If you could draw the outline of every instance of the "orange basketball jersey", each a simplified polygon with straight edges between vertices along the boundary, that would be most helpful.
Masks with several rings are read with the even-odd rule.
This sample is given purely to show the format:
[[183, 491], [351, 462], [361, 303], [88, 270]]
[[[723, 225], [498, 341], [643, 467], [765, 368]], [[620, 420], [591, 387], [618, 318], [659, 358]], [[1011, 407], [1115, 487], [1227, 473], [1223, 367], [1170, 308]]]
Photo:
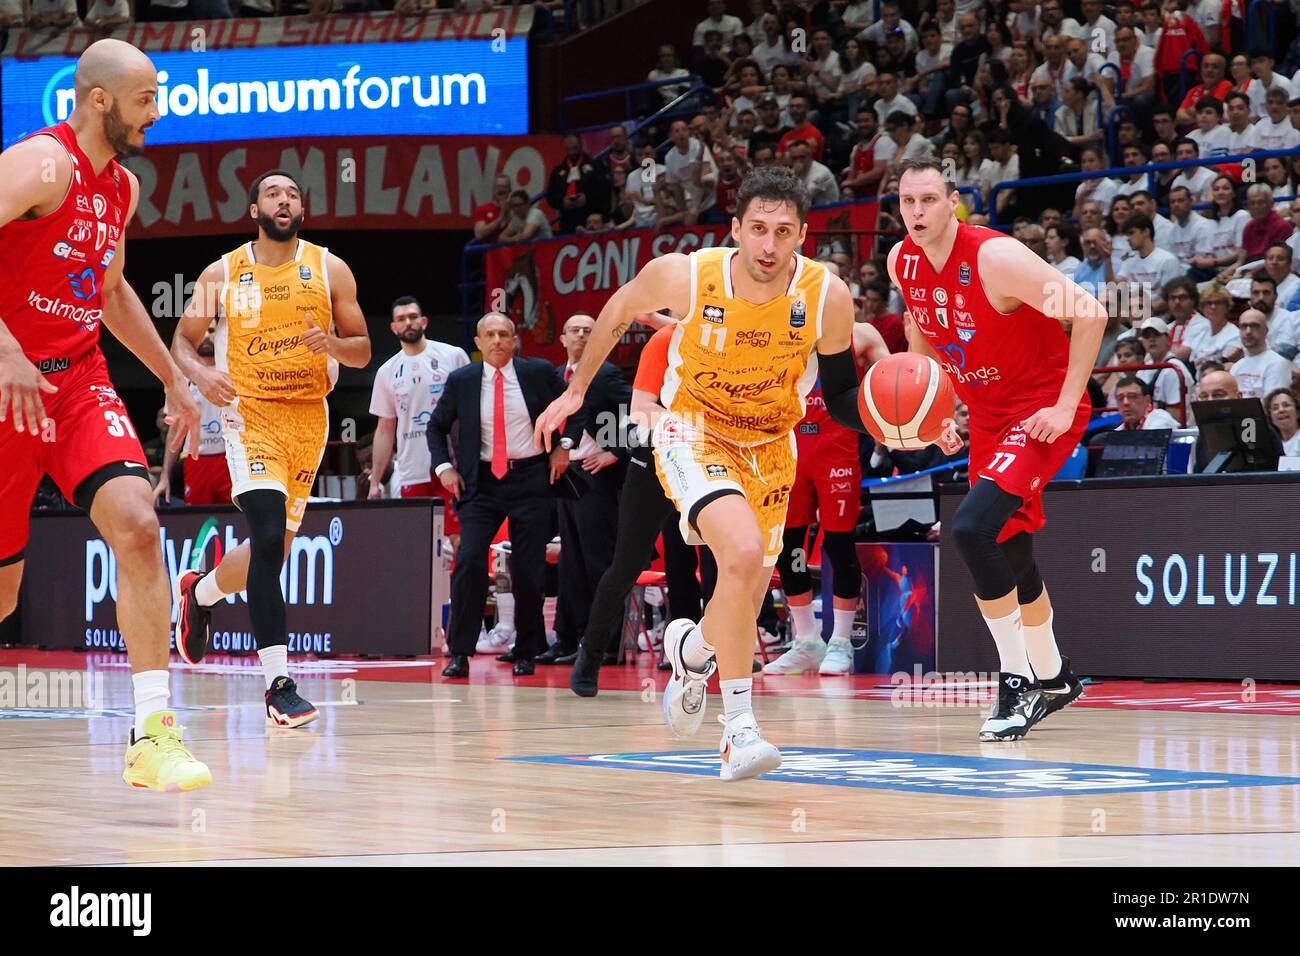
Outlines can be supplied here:
[[756, 445], [787, 436], [804, 415], [806, 398], [818, 375], [813, 351], [821, 334], [823, 308], [832, 278], [821, 264], [797, 254], [794, 272], [784, 293], [761, 305], [736, 296], [731, 277], [735, 248], [714, 248], [691, 252], [691, 294], [689, 311], [676, 327], [670, 346], [662, 397], [665, 407], [681, 417], [697, 422], [709, 433], [739, 446]]
[[326, 264], [328, 249], [299, 239], [295, 258], [275, 268], [257, 262], [250, 242], [223, 256], [224, 281], [218, 305], [218, 326], [214, 340], [216, 365], [229, 374], [240, 397], [297, 400], [320, 399], [330, 392], [337, 377], [337, 362], [324, 354], [313, 354], [300, 340], [307, 321], [328, 332], [332, 325], [332, 310]]

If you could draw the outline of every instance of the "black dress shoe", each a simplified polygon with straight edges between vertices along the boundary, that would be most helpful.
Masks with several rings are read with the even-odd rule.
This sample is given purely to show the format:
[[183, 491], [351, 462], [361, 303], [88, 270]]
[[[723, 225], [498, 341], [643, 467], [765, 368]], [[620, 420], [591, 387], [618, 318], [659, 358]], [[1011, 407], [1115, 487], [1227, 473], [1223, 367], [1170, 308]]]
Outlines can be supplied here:
[[452, 655], [449, 662], [442, 672], [443, 678], [456, 679], [467, 678], [469, 674], [469, 658], [465, 655]]
[[514, 676], [532, 676], [535, 672], [534, 659], [519, 658], [514, 662], [513, 671]]
[[598, 676], [601, 663], [601, 654], [589, 652], [585, 646], [580, 646], [570, 678], [570, 688], [578, 697], [595, 697], [598, 692]]
[[497, 656], [496, 660], [500, 662], [509, 663], [516, 663], [517, 657], [513, 651], [508, 652]]
[[567, 651], [558, 643], [551, 646], [535, 659], [536, 663], [550, 665], [572, 663], [576, 658], [577, 650]]

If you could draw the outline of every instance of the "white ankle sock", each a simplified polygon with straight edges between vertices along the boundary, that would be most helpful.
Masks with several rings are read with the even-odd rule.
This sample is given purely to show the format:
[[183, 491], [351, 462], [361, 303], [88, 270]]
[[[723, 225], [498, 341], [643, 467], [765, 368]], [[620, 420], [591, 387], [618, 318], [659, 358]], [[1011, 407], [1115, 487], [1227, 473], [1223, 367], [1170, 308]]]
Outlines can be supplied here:
[[793, 639], [798, 640], [807, 640], [817, 636], [817, 626], [812, 602], [800, 606], [790, 605], [789, 610], [793, 631]]
[[728, 726], [735, 718], [745, 715], [752, 715], [752, 678], [737, 679], [720, 681], [720, 687], [723, 697], [724, 713]]
[[840, 639], [847, 640], [851, 639], [853, 624], [856, 617], [856, 609], [847, 610], [836, 608], [833, 612], [834, 618], [832, 639]]
[[1044, 623], [1037, 625], [1023, 625], [1023, 631], [1028, 656], [1038, 680], [1053, 679], [1061, 674], [1062, 660], [1055, 640], [1053, 628], [1054, 613], [1051, 613]]
[[132, 674], [134, 694], [135, 712], [134, 732], [137, 739], [144, 735], [144, 724], [147, 718], [155, 713], [168, 709], [169, 697], [169, 672], [165, 670], [152, 670]]
[[258, 649], [258, 654], [262, 663], [264, 680], [268, 691], [277, 678], [283, 676], [288, 677], [287, 662], [287, 645], [274, 645]]
[[228, 596], [219, 587], [217, 583], [217, 577], [215, 570], [204, 575], [195, 587], [194, 595], [199, 605], [207, 607], [214, 605]]
[[683, 660], [688, 668], [694, 671], [702, 671], [716, 654], [715, 648], [704, 638], [702, 625], [697, 625], [688, 633], [682, 648], [682, 654]]
[[1032, 679], [1033, 673], [1026, 651], [1025, 637], [1022, 625], [1020, 608], [1018, 606], [1011, 614], [1000, 618], [983, 618], [996, 644], [1000, 660], [1000, 670], [1005, 673], [1011, 673]]
[[495, 595], [496, 607], [496, 625], [506, 630], [515, 630], [515, 599], [512, 592], [500, 592]]

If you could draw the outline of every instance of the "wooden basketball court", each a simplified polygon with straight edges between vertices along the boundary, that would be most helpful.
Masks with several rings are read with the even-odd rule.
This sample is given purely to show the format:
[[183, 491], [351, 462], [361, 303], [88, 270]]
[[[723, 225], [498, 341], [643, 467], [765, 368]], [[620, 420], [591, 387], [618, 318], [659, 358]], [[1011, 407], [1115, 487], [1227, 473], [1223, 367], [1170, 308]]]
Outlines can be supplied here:
[[[265, 727], [258, 660], [228, 657], [191, 668], [173, 662], [173, 697], [195, 754], [213, 768], [214, 786], [185, 796], [132, 791], [119, 779], [132, 700], [125, 656], [0, 650], [0, 760], [5, 768], [0, 805], [0, 864], [583, 864], [940, 865], [1067, 864], [1270, 865], [1300, 860], [1300, 688], [1262, 685], [1245, 696], [1237, 685], [1094, 682], [1085, 700], [1044, 722], [1025, 741], [993, 745], [975, 738], [986, 705], [938, 708], [899, 695], [882, 676], [758, 678], [755, 709], [767, 736], [783, 750], [787, 762], [777, 776], [726, 784], [716, 778], [717, 698], [698, 740], [675, 741], [663, 725], [657, 691], [667, 679], [648, 662], [603, 669], [601, 695], [579, 700], [567, 688], [568, 668], [540, 668], [534, 678], [514, 679], [506, 665], [475, 657], [471, 683], [442, 682], [439, 661], [307, 661], [290, 668], [303, 694], [321, 708], [321, 720], [296, 732]], [[104, 691], [88, 713], [13, 706], [17, 678], [85, 674]]]

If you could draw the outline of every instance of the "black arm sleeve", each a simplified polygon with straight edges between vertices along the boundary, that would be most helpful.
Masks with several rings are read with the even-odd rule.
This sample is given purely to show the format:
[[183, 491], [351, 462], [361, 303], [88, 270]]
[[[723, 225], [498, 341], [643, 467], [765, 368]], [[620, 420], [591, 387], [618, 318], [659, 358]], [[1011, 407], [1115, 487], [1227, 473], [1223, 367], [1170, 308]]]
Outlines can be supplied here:
[[822, 392], [826, 407], [835, 421], [843, 426], [864, 433], [869, 432], [861, 418], [858, 405], [858, 381], [855, 361], [851, 349], [847, 349], [831, 355], [818, 353], [818, 359]]

